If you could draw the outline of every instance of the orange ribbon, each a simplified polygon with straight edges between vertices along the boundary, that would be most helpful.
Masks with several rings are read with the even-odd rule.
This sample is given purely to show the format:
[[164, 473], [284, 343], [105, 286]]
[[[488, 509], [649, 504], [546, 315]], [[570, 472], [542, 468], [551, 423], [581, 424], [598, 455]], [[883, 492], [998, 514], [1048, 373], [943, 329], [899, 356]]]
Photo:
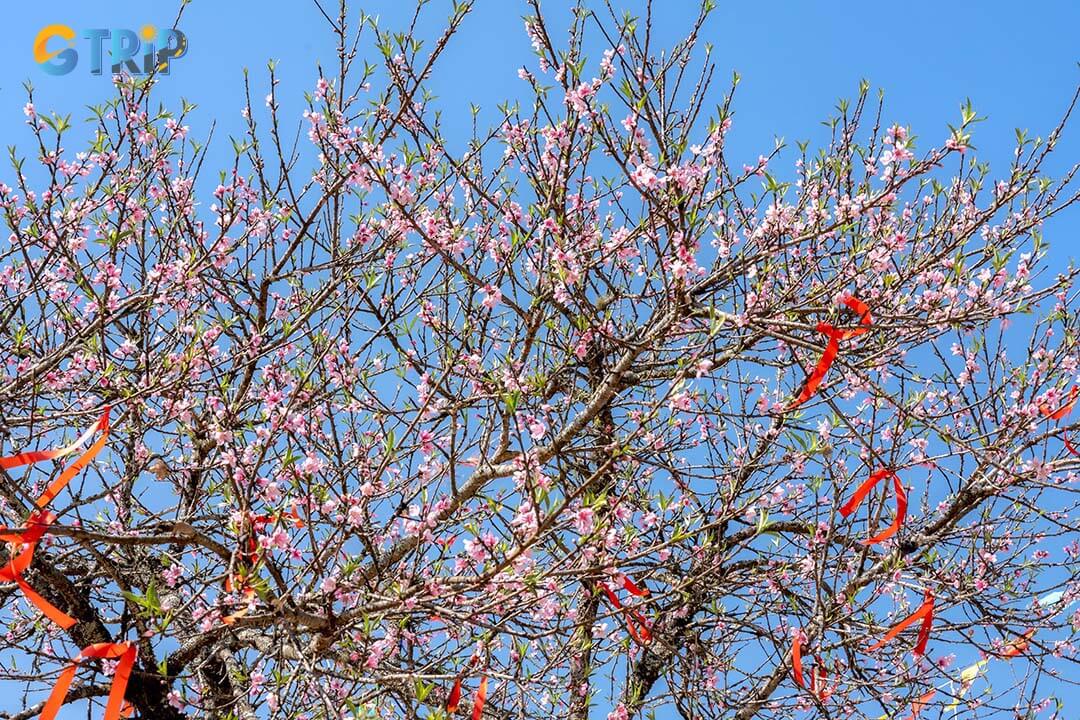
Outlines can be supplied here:
[[827, 700], [833, 691], [826, 686], [827, 672], [815, 658], [816, 662], [810, 678], [810, 685], [808, 689], [804, 680], [802, 658], [802, 649], [800, 633], [796, 633], [793, 640], [792, 649], [792, 665], [793, 679], [800, 688], [807, 689], [815, 697], [823, 701]]
[[124, 693], [136, 659], [137, 649], [132, 643], [97, 643], [84, 648], [72, 661], [70, 665], [61, 673], [43, 709], [40, 720], [53, 720], [63, 705], [67, 694], [81, 660], [93, 658], [108, 659], [119, 658], [112, 682], [104, 716], [105, 720], [118, 720], [125, 711]]
[[251, 603], [255, 596], [255, 589], [246, 583], [242, 587], [243, 591], [244, 603], [238, 610], [222, 618], [222, 622], [227, 625], [235, 624], [236, 620], [247, 615], [250, 610]]
[[806, 379], [799, 395], [786, 409], [791, 410], [804, 403], [814, 395], [821, 384], [829, 369], [839, 354], [840, 342], [867, 332], [872, 324], [872, 318], [869, 307], [861, 301], [853, 297], [844, 299], [844, 304], [860, 316], [860, 326], [855, 328], [839, 329], [826, 322], [819, 322], [816, 328], [817, 332], [824, 334], [828, 339], [826, 347], [815, 368]]
[[916, 622], [922, 621], [916, 645], [913, 651], [916, 655], [924, 655], [932, 627], [934, 612], [934, 596], [928, 589], [924, 596], [924, 601], [918, 610], [894, 626], [881, 639], [867, 650], [871, 652], [875, 651], [896, 637], [904, 630]]
[[858, 487], [851, 499], [840, 508], [839, 513], [846, 518], [854, 511], [877, 483], [887, 478], [892, 477], [897, 508], [893, 523], [880, 533], [860, 542], [864, 545], [879, 544], [896, 534], [904, 522], [908, 505], [906, 492], [899, 478], [893, 470], [887, 469], [879, 469]]
[[26, 581], [23, 575], [31, 564], [38, 543], [48, 527], [54, 522], [55, 516], [50, 512], [34, 511], [27, 520], [28, 529], [12, 533], [0, 533], [0, 540], [24, 545], [23, 549], [16, 554], [13, 550], [7, 564], [0, 569], [0, 580], [16, 583], [30, 602], [34, 605], [48, 618], [65, 630], [75, 625], [77, 621], [51, 604], [34, 590]]
[[40, 451], [30, 451], [0, 458], [0, 468], [6, 470], [47, 460], [63, 457], [76, 451], [96, 432], [100, 431], [101, 435], [95, 443], [66, 468], [35, 502], [38, 509], [27, 518], [27, 529], [10, 532], [0, 531], [0, 540], [26, 546], [16, 554], [12, 549], [9, 561], [0, 571], [0, 579], [16, 583], [30, 601], [48, 618], [64, 629], [72, 627], [77, 621], [56, 608], [32, 589], [22, 576], [32, 562], [38, 542], [56, 518], [51, 512], [45, 512], [45, 508], [69, 483], [72, 479], [96, 457], [104, 447], [108, 439], [110, 406], [106, 406], [97, 422], [73, 443], [63, 448]]
[[[626, 618], [627, 629], [632, 637], [640, 646], [650, 642], [652, 637], [646, 619], [639, 611], [629, 608], [624, 608], [617, 596], [606, 584], [600, 583], [609, 601], [614, 608], [623, 612]], [[647, 594], [647, 590], [638, 587], [629, 578], [624, 576], [623, 586], [633, 595], [642, 596]]]
[[107, 436], [110, 407], [106, 406], [101, 417], [96, 424], [85, 432], [79, 439], [64, 448], [40, 451], [29, 451], [10, 456], [0, 457], [0, 469], [6, 470], [47, 460], [63, 457], [76, 451], [96, 432], [100, 429]]
[[[1050, 419], [1057, 421], [1070, 414], [1080, 394], [1080, 388], [1074, 385], [1070, 391], [1068, 401], [1055, 411], [1051, 411], [1048, 406], [1044, 404], [1040, 406], [1040, 412]], [[1076, 456], [1080, 456], [1080, 452], [1073, 446], [1067, 434], [1063, 435], [1064, 444], [1067, 450], [1072, 454]]]

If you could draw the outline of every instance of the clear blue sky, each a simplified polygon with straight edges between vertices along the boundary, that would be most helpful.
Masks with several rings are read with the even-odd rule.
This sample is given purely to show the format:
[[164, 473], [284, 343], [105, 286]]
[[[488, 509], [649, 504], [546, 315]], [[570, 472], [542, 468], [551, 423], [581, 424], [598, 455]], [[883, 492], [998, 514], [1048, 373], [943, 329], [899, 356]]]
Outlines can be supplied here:
[[[792, 140], [812, 137], [839, 97], [853, 95], [861, 77], [886, 90], [887, 119], [907, 123], [927, 139], [944, 137], [944, 123], [958, 119], [958, 103], [970, 96], [989, 121], [980, 128], [975, 144], [992, 160], [1007, 160], [1016, 125], [1040, 132], [1051, 126], [1078, 80], [1080, 4], [1069, 0], [1038, 2], [911, 0], [902, 3], [748, 2], [720, 1], [706, 32], [721, 71], [737, 69], [744, 78], [737, 105], [734, 150], [751, 160], [770, 147], [773, 134]], [[190, 50], [163, 83], [165, 96], [185, 96], [201, 105], [191, 127], [197, 134], [210, 119], [217, 119], [225, 131], [239, 128], [243, 66], [259, 75], [270, 57], [279, 60], [283, 97], [311, 88], [315, 61], [331, 62], [334, 48], [323, 20], [310, 1], [192, 0], [181, 26], [190, 39]], [[98, 3], [54, 0], [8, 4], [5, 8], [5, 41], [0, 48], [0, 127], [5, 146], [25, 137], [22, 82], [30, 78], [37, 88], [40, 109], [76, 111], [110, 93], [108, 76], [91, 77], [84, 64], [64, 77], [48, 77], [33, 62], [31, 47], [36, 32], [47, 23], [63, 23], [75, 28], [169, 26], [179, 3], [166, 0]], [[515, 70], [532, 59], [520, 18], [527, 8], [518, 0], [482, 0], [432, 83], [448, 120], [466, 128], [468, 101], [491, 109], [502, 99], [518, 96], [525, 90]], [[686, 26], [691, 0], [663, 0], [657, 20], [661, 33], [670, 36]], [[363, 0], [352, 4], [382, 18], [384, 27], [401, 26], [407, 3], [399, 0]], [[427, 14], [433, 21], [446, 15], [447, 0], [436, 0]], [[1067, 140], [1060, 155], [1077, 158], [1080, 140]], [[567, 0], [550, 0], [543, 5], [554, 11], [568, 6]], [[622, 0], [617, 5], [639, 6], [639, 0]]]
[[[958, 120], [960, 103], [969, 96], [987, 119], [973, 139], [981, 157], [1000, 167], [1010, 160], [1016, 126], [1044, 136], [1057, 120], [1080, 76], [1076, 28], [1080, 27], [1080, 3], [1069, 0], [1042, 2], [911, 0], [901, 3], [865, 2], [720, 2], [705, 32], [722, 75], [737, 69], [743, 78], [736, 104], [735, 126], [729, 141], [732, 163], [751, 162], [771, 148], [774, 135], [791, 141], [822, 138], [821, 120], [830, 115], [838, 98], [854, 96], [861, 77], [886, 90], [886, 122], [906, 123], [929, 142], [945, 139], [945, 123]], [[162, 81], [160, 96], [167, 100], [184, 96], [200, 105], [190, 122], [195, 136], [204, 135], [211, 120], [218, 121], [218, 158], [227, 162], [228, 134], [241, 131], [242, 67], [252, 69], [257, 99], [265, 94], [258, 84], [271, 57], [278, 61], [282, 109], [300, 111], [304, 91], [312, 88], [316, 61], [332, 62], [334, 46], [323, 18], [307, 0], [192, 0], [181, 25], [191, 43], [188, 54], [174, 63], [172, 75]], [[100, 101], [111, 91], [108, 75], [90, 76], [83, 40], [81, 65], [64, 77], [47, 76], [34, 62], [31, 49], [35, 35], [45, 24], [62, 23], [75, 29], [169, 27], [180, 3], [168, 0], [97, 3], [56, 0], [7, 4], [5, 41], [0, 47], [0, 129], [4, 145], [25, 143], [29, 136], [21, 110], [25, 100], [23, 80], [35, 84], [39, 111], [71, 112], [78, 120], [87, 104]], [[522, 97], [526, 89], [515, 70], [533, 59], [520, 19], [527, 9], [521, 0], [481, 0], [431, 82], [450, 138], [469, 129], [468, 103], [481, 105], [493, 120], [499, 101]], [[695, 3], [690, 0], [661, 0], [656, 20], [658, 35], [672, 39], [686, 27]], [[1057, 265], [1073, 255], [1080, 219], [1074, 213], [1047, 228]], [[351, 5], [381, 17], [383, 27], [404, 27], [412, 3], [401, 0], [362, 0]], [[1049, 170], [1061, 170], [1069, 160], [1080, 158], [1080, 122], [1077, 132], [1067, 134]], [[431, 37], [450, 6], [447, 0], [433, 1], [423, 35]], [[550, 0], [543, 5], [557, 17], [564, 16], [570, 0]], [[642, 0], [620, 0], [614, 4], [639, 9]]]
[[[974, 140], [980, 156], [1002, 171], [1011, 158], [1016, 126], [1043, 136], [1054, 126], [1080, 79], [1079, 1], [1037, 2], [914, 0], [903, 2], [719, 2], [706, 31], [722, 76], [737, 69], [743, 77], [729, 146], [733, 164], [750, 163], [771, 148], [774, 135], [793, 140], [822, 138], [821, 121], [831, 113], [838, 98], [854, 96], [861, 77], [886, 91], [885, 121], [909, 125], [929, 143], [946, 138], [945, 123], [958, 121], [960, 103], [968, 97], [988, 120], [978, 127]], [[242, 67], [251, 68], [255, 98], [263, 98], [266, 60], [278, 60], [279, 99], [298, 121], [304, 92], [313, 87], [316, 61], [331, 63], [335, 49], [324, 19], [306, 0], [193, 0], [181, 25], [191, 46], [160, 85], [162, 99], [176, 102], [180, 95], [200, 105], [187, 121], [195, 137], [205, 136], [211, 121], [219, 123], [209, 166], [225, 165], [231, 156], [227, 135], [241, 133]], [[30, 135], [21, 109], [26, 100], [22, 82], [34, 82], [38, 112], [54, 111], [84, 118], [86, 104], [100, 102], [111, 94], [109, 76], [91, 77], [85, 55], [74, 72], [61, 78], [47, 75], [34, 63], [31, 47], [42, 26], [59, 22], [77, 29], [170, 26], [178, 3], [169, 0], [102, 2], [52, 1], [5, 4], [5, 42], [0, 45], [0, 132], [4, 145], [27, 146]], [[493, 119], [500, 101], [523, 97], [527, 89], [517, 77], [517, 67], [534, 62], [520, 19], [527, 9], [520, 0], [481, 0], [431, 82], [451, 140], [469, 131], [469, 103], [481, 105]], [[1063, 214], [1046, 229], [1056, 267], [1079, 255], [1080, 210]], [[672, 39], [688, 24], [694, 3], [684, 0], [659, 0], [658, 32]], [[402, 27], [406, 19], [403, 1], [353, 2], [353, 6], [381, 16], [384, 28]], [[1080, 116], [1060, 144], [1052, 171], [1080, 158]], [[430, 38], [447, 12], [447, 0], [434, 0], [424, 34]], [[545, 6], [563, 17], [566, 0], [546, 0]], [[11, 182], [10, 168], [2, 167], [0, 180]], [[633, 8], [641, 3], [613, 1]]]
[[[1010, 160], [1016, 126], [1044, 136], [1057, 120], [1080, 77], [1077, 29], [1080, 25], [1080, 3], [1069, 0], [1042, 2], [911, 0], [901, 3], [863, 2], [720, 2], [705, 32], [722, 75], [737, 69], [742, 76], [731, 143], [733, 163], [751, 162], [771, 148], [774, 135], [791, 141], [822, 138], [821, 120], [830, 115], [838, 98], [854, 96], [861, 77], [886, 90], [886, 121], [908, 124], [929, 143], [946, 138], [945, 122], [957, 122], [960, 103], [969, 96], [988, 121], [979, 126], [974, 141], [981, 157], [1000, 167]], [[251, 68], [257, 99], [266, 94], [259, 86], [268, 59], [278, 60], [283, 108], [300, 111], [303, 92], [313, 86], [315, 62], [331, 63], [335, 49], [323, 18], [309, 1], [192, 0], [181, 25], [191, 43], [188, 54], [174, 63], [172, 75], [161, 82], [161, 98], [187, 97], [200, 105], [189, 123], [195, 136], [204, 135], [211, 119], [218, 121], [218, 156], [225, 163], [229, 149], [227, 135], [241, 130], [242, 67]], [[0, 125], [4, 145], [24, 143], [29, 136], [21, 110], [26, 98], [21, 83], [29, 78], [36, 87], [38, 110], [70, 112], [78, 120], [87, 104], [100, 101], [110, 93], [109, 75], [90, 76], [84, 51], [80, 66], [64, 77], [48, 76], [35, 64], [31, 50], [34, 37], [45, 24], [62, 23], [74, 28], [170, 26], [179, 2], [167, 0], [96, 3], [54, 0], [9, 4], [5, 9], [5, 41], [0, 48]], [[480, 104], [494, 118], [499, 101], [522, 97], [526, 89], [515, 70], [533, 59], [520, 19], [527, 9], [521, 0], [481, 0], [431, 82], [450, 138], [469, 129], [468, 103]], [[695, 3], [690, 0], [657, 1], [657, 34], [672, 39], [686, 27]], [[412, 3], [401, 0], [362, 0], [351, 5], [381, 17], [383, 27], [403, 27]], [[1048, 228], [1048, 239], [1062, 262], [1071, 254], [1080, 222], [1075, 213]], [[1061, 144], [1053, 170], [1080, 156], [1080, 122]], [[430, 38], [449, 7], [447, 0], [433, 1], [423, 33]], [[557, 17], [564, 17], [570, 0], [550, 0], [543, 5]], [[617, 0], [616, 5], [640, 8], [641, 0]]]

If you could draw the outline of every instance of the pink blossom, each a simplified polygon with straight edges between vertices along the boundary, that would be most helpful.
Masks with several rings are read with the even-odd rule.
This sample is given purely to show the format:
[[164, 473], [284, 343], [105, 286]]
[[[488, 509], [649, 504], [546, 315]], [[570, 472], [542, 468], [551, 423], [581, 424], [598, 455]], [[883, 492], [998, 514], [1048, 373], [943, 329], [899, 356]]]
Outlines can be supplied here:
[[501, 301], [502, 297], [502, 291], [497, 287], [488, 284], [481, 289], [485, 296], [481, 302], [482, 305], [492, 311]]
[[583, 536], [591, 534], [594, 528], [594, 513], [592, 509], [587, 507], [582, 507], [574, 514], [574, 526], [578, 533]]
[[627, 720], [629, 716], [628, 711], [624, 704], [619, 703], [614, 710], [607, 714], [607, 720]]

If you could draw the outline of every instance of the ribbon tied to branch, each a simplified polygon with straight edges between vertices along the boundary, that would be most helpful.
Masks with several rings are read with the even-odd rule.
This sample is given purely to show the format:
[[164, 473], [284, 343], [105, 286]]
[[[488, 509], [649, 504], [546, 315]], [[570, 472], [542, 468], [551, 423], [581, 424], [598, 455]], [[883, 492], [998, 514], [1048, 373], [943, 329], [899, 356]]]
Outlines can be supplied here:
[[863, 302], [853, 297], [848, 297], [842, 302], [860, 316], [860, 325], [854, 328], [837, 328], [826, 322], [819, 322], [815, 330], [827, 336], [827, 344], [815, 368], [807, 377], [798, 396], [785, 410], [791, 410], [806, 402], [817, 392], [828, 371], [839, 355], [841, 342], [869, 331], [872, 324], [872, 318], [869, 307]]

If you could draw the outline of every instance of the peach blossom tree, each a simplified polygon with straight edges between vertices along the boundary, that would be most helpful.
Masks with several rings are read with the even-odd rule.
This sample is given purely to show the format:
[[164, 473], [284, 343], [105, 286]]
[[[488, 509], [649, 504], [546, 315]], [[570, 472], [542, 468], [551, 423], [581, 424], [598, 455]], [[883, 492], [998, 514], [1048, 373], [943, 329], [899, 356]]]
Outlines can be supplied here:
[[[1076, 278], [1049, 221], [1078, 199], [1072, 170], [1054, 178], [1044, 169], [1070, 112], [1042, 138], [1019, 134], [1012, 166], [992, 169], [975, 158], [973, 108], [940, 131], [896, 122], [866, 84], [829, 119], [826, 142], [768, 147], [755, 162], [729, 157], [737, 76], [724, 88], [705, 45], [706, 0], [680, 43], [658, 48], [649, 16], [626, 17], [598, 3], [579, 6], [569, 30], [554, 31], [534, 0], [522, 34], [536, 57], [518, 72], [528, 97], [467, 139], [444, 137], [440, 101], [426, 90], [432, 70], [473, 7], [458, 1], [439, 36], [387, 32], [354, 8], [331, 18], [338, 62], [319, 71], [302, 118], [283, 116], [274, 68], [248, 96], [230, 165], [212, 168], [207, 149], [223, 142], [187, 125], [190, 107], [162, 108], [149, 80], [117, 78], [115, 96], [82, 128], [27, 103], [27, 133], [0, 188], [0, 207], [9, 237], [0, 252], [2, 455], [66, 445], [111, 409], [104, 449], [48, 504], [54, 516], [20, 580], [74, 623], [58, 627], [5, 575], [1, 677], [12, 718], [35, 718], [68, 660], [93, 643], [131, 643], [137, 654], [124, 697], [141, 718], [605, 718], [1002, 717], [1060, 714], [1046, 686], [1073, 674], [1079, 540], [1075, 519], [1079, 463], [1070, 446], [1078, 368]], [[0, 472], [3, 521], [10, 533], [29, 526], [34, 501], [76, 455]], [[116, 658], [82, 661], [65, 702], [102, 704], [116, 673]]]

